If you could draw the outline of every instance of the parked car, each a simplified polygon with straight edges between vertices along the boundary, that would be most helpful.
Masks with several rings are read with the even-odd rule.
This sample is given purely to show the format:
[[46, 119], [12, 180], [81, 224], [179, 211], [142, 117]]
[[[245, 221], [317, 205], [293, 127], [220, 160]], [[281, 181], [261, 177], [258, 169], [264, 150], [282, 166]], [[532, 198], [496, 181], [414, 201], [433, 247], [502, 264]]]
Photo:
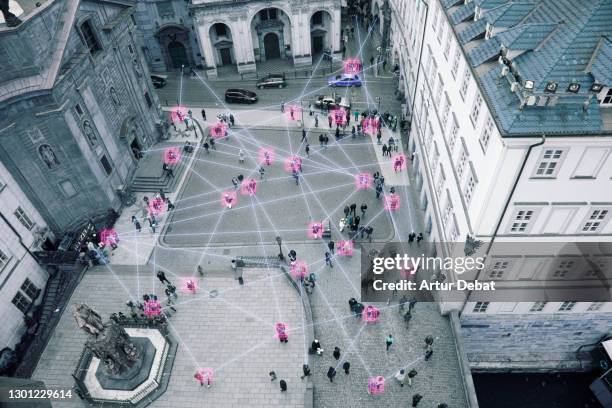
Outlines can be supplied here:
[[225, 93], [225, 101], [229, 103], [233, 102], [238, 103], [254, 103], [257, 101], [257, 97], [256, 93], [248, 90], [242, 89], [227, 89]]
[[315, 106], [320, 109], [326, 110], [333, 109], [339, 107], [347, 108], [347, 109], [351, 107], [351, 105], [346, 98], [338, 96], [335, 97], [330, 95], [318, 95], [315, 102]]
[[269, 74], [262, 78], [257, 81], [256, 85], [258, 89], [269, 88], [282, 88], [286, 86], [286, 83], [284, 74]]
[[358, 75], [350, 74], [340, 74], [333, 77], [328, 78], [328, 85], [333, 87], [338, 86], [348, 87], [353, 86], [359, 87], [362, 86], [362, 81]]
[[165, 86], [166, 84], [166, 80], [164, 77], [156, 75], [150, 75], [154, 88], [161, 88]]

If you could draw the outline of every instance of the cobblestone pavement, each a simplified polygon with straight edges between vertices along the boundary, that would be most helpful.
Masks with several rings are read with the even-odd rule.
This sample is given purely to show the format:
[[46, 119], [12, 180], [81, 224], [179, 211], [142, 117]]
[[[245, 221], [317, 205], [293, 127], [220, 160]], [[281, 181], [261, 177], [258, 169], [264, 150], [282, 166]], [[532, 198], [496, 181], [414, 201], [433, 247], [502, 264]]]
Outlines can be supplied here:
[[[301, 407], [304, 403], [304, 382], [299, 378], [305, 355], [305, 339], [301, 329], [303, 309], [298, 294], [279, 269], [245, 269], [244, 273], [246, 284], [240, 287], [228, 271], [211, 271], [203, 278], [197, 278], [199, 287], [196, 295], [179, 294], [176, 307], [178, 311], [170, 320], [173, 336], [180, 342], [167, 391], [151, 407], [276, 407]], [[152, 269], [109, 265], [89, 270], [72, 298], [70, 303], [86, 303], [105, 318], [111, 313], [125, 309], [125, 300], [154, 290], [161, 291]], [[46, 383], [48, 387], [71, 388], [74, 382], [71, 377], [87, 336], [77, 328], [70, 308], [61, 319], [38, 365], [33, 377]], [[200, 387], [193, 377], [197, 367], [212, 367], [215, 371], [215, 381], [210, 389]], [[274, 337], [274, 324], [280, 321], [287, 323], [291, 331], [289, 342], [281, 345]], [[277, 382], [271, 382], [267, 374], [272, 370], [287, 381], [289, 392], [281, 393]], [[87, 406], [81, 401], [76, 399], [68, 402], [53, 402], [54, 407]], [[217, 290], [219, 294], [215, 299], [208, 296], [208, 290]], [[171, 276], [175, 284], [179, 277]]]

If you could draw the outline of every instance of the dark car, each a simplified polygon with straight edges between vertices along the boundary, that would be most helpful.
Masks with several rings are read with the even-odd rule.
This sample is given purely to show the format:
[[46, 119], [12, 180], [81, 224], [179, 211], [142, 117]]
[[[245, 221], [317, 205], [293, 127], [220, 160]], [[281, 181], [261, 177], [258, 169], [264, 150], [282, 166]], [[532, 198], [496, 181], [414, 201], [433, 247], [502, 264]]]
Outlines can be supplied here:
[[248, 90], [242, 89], [227, 89], [225, 93], [225, 101], [229, 103], [233, 102], [238, 103], [255, 103], [257, 100], [257, 95], [253, 92]]
[[347, 109], [351, 107], [351, 105], [345, 98], [338, 96], [334, 97], [329, 95], [319, 95], [315, 102], [315, 107], [325, 110], [333, 109], [338, 107], [347, 108]]
[[155, 88], [161, 88], [165, 86], [166, 84], [166, 79], [160, 76], [155, 75], [151, 75], [150, 77]]
[[286, 86], [286, 83], [284, 74], [270, 74], [260, 79], [256, 83], [257, 89], [270, 88], [282, 88]]

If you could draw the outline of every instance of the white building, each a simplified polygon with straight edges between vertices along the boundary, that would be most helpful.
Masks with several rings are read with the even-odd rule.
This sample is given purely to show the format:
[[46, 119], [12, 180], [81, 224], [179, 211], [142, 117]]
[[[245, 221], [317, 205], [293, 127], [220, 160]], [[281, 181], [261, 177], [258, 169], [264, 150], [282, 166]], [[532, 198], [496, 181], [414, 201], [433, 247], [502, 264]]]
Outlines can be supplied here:
[[[612, 55], [612, 1], [586, 2], [479, 0], [392, 0], [392, 41], [401, 69], [400, 86], [408, 102], [406, 115], [412, 119], [408, 148], [414, 155], [413, 165], [429, 240], [436, 243], [439, 255], [463, 252], [463, 243], [468, 235], [484, 242], [478, 253], [487, 255], [488, 266], [477, 276], [482, 280], [497, 280], [501, 287], [565, 285], [565, 289], [590, 282], [608, 284], [612, 278], [612, 250], [610, 245], [598, 246], [593, 258], [601, 271], [596, 271], [575, 254], [559, 257], [560, 249], [574, 242], [612, 242], [612, 90], [612, 77], [609, 62]], [[552, 301], [516, 302], [475, 301], [471, 292], [462, 303], [442, 302], [442, 312], [459, 309], [468, 356], [474, 369], [572, 369], [576, 368], [575, 350], [612, 332], [612, 303], [599, 302]], [[503, 242], [534, 243], [519, 254], [504, 254]]]
[[272, 1], [240, 1], [232, 2], [213, 0], [194, 0], [192, 5], [201, 53], [206, 63], [207, 74], [212, 77], [217, 77], [219, 67], [234, 66], [238, 72], [254, 72], [258, 63], [276, 59], [288, 59], [296, 66], [309, 66], [326, 48], [336, 53], [340, 51], [341, 0], [315, 0], [311, 1], [299, 0], [289, 2], [276, 0]]
[[0, 333], [0, 350], [6, 347], [13, 348], [19, 341], [26, 327], [24, 319], [31, 309], [32, 305], [40, 302], [49, 275], [37, 262], [31, 252], [38, 250], [47, 238], [53, 239], [42, 217], [26, 197], [4, 166], [0, 162], [0, 319], [2, 326]]

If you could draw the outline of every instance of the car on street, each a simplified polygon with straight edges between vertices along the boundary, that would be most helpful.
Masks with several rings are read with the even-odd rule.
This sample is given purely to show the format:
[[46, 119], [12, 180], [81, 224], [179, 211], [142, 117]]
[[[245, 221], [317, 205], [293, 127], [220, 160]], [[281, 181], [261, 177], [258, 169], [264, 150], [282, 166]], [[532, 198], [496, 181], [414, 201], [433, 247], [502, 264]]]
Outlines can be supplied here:
[[328, 85], [334, 87], [338, 86], [347, 87], [354, 86], [359, 87], [363, 85], [361, 79], [358, 75], [350, 74], [340, 74], [333, 77], [328, 78]]
[[166, 80], [164, 77], [156, 75], [151, 75], [151, 80], [153, 84], [154, 88], [161, 88], [165, 86], [166, 84]]
[[351, 105], [347, 99], [339, 96], [325, 95], [319, 95], [315, 101], [315, 106], [320, 109], [327, 110], [333, 109], [339, 107], [350, 109]]
[[259, 89], [268, 88], [282, 88], [286, 86], [286, 82], [284, 74], [269, 74], [264, 77], [259, 79], [256, 83], [256, 87]]
[[225, 92], [225, 101], [229, 103], [255, 103], [257, 100], [257, 96], [255, 92], [243, 89], [227, 89]]

